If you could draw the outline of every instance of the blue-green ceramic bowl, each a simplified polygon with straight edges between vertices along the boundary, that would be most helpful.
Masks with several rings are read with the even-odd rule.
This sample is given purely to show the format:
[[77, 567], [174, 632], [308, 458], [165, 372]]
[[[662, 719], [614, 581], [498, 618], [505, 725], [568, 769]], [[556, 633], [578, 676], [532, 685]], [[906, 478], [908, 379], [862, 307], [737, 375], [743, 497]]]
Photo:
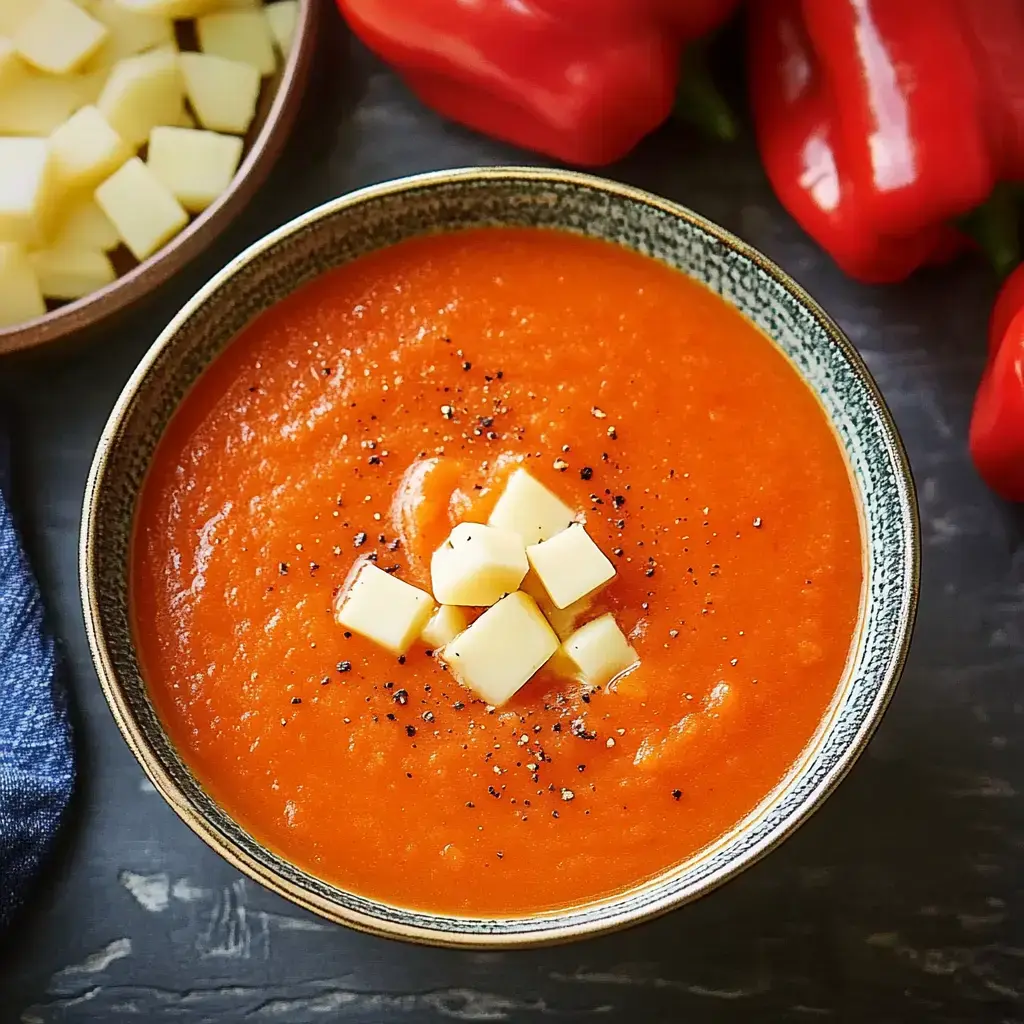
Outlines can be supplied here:
[[[611, 930], [652, 917], [709, 892], [771, 850], [817, 809], [857, 759], [880, 719], [896, 685], [908, 649], [918, 592], [919, 556], [915, 498], [906, 457], [877, 387], [850, 342], [820, 307], [777, 266], [733, 236], [684, 208], [641, 191], [585, 175], [553, 170], [496, 168], [445, 171], [378, 185], [327, 203], [274, 232], [237, 258], [186, 304], [148, 352], [123, 392], [99, 444], [86, 492], [80, 552], [82, 593], [90, 644], [102, 686], [120, 729], [153, 783], [188, 825], [240, 870], [295, 902], [336, 921], [368, 931], [443, 945], [498, 947], [560, 941]], [[604, 238], [656, 258], [701, 281], [756, 324], [779, 346], [819, 398], [846, 453], [862, 513], [865, 577], [860, 624], [848, 670], [827, 719], [793, 771], [752, 815], [711, 847], [661, 876], [612, 898], [528, 918], [480, 919], [435, 915], [382, 904], [333, 887], [286, 862], [248, 835], [207, 795], [171, 745], [151, 705], [133, 645], [127, 604], [129, 545], [136, 498], [159, 437], [191, 383], [249, 321], [310, 279], [344, 262], [418, 234], [486, 225], [544, 226]]]

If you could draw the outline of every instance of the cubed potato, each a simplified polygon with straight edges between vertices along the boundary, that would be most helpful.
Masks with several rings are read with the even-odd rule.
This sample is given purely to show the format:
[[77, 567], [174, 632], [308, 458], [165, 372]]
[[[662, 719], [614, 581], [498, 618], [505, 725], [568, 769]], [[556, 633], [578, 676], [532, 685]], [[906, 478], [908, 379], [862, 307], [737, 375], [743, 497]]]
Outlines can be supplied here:
[[200, 124], [210, 130], [242, 135], [246, 133], [255, 113], [261, 80], [259, 70], [251, 65], [207, 54], [181, 53], [180, 66], [189, 102]]
[[96, 106], [116, 132], [130, 145], [137, 148], [147, 141], [150, 132], [156, 125], [177, 124], [182, 114], [184, 91], [178, 53], [172, 47], [161, 47], [155, 50], [123, 59], [113, 66]]
[[519, 468], [512, 473], [488, 520], [489, 525], [519, 533], [528, 546], [548, 539], [568, 527], [575, 515], [574, 511], [524, 469]]
[[518, 589], [529, 567], [522, 538], [513, 532], [475, 523], [461, 523], [453, 529], [444, 543], [434, 552], [431, 562], [431, 585], [435, 598], [442, 604], [485, 607], [493, 604], [505, 595]]
[[31, 14], [35, 6], [35, 0], [0, 0], [0, 35], [10, 38], [14, 36], [24, 20]]
[[582, 524], [574, 523], [569, 528], [541, 543], [527, 547], [527, 555], [531, 566], [556, 608], [563, 609], [593, 592], [613, 578], [616, 573], [614, 566], [588, 534]]
[[21, 22], [12, 40], [20, 56], [34, 67], [52, 74], [68, 74], [80, 67], [98, 50], [108, 34], [104, 25], [70, 0], [35, 0], [32, 13]]
[[193, 18], [204, 14], [223, 6], [222, 0], [117, 0], [121, 5], [132, 12], [175, 20]]
[[171, 192], [188, 212], [198, 213], [206, 209], [228, 188], [236, 171], [242, 155], [243, 143], [239, 137], [207, 131], [173, 127], [157, 127], [151, 131], [146, 162], [154, 174]]
[[110, 175], [133, 155], [133, 150], [110, 125], [95, 106], [86, 106], [79, 110], [50, 136], [51, 161], [57, 184], [64, 190], [90, 190]]
[[282, 56], [287, 57], [290, 52], [297, 25], [299, 9], [298, 0], [276, 0], [265, 5], [263, 10], [273, 38]]
[[270, 27], [262, 11], [258, 9], [240, 9], [215, 12], [198, 18], [195, 23], [200, 50], [204, 53], [252, 65], [264, 76], [273, 74], [276, 68], [276, 59]]
[[52, 248], [106, 252], [116, 249], [120, 243], [120, 237], [115, 227], [99, 207], [92, 196], [87, 196], [76, 201], [63, 211], [59, 225], [52, 241]]
[[403, 655], [420, 635], [433, 612], [435, 605], [431, 596], [418, 588], [386, 572], [367, 560], [358, 564], [347, 587], [340, 593], [336, 603], [335, 618], [342, 627], [365, 637], [397, 655]]
[[132, 10], [119, 0], [96, 0], [89, 12], [108, 29], [108, 36], [91, 63], [103, 66], [111, 66], [119, 60], [165, 45], [176, 46], [173, 22], [169, 18]]
[[518, 590], [497, 602], [439, 652], [439, 656], [460, 683], [473, 691], [489, 704], [499, 706], [508, 701], [551, 657], [559, 646], [558, 640], [532, 598]]
[[47, 232], [51, 183], [48, 141], [44, 139], [0, 137], [0, 241], [36, 244]]
[[463, 608], [451, 605], [442, 605], [434, 613], [422, 631], [421, 638], [428, 648], [437, 649], [442, 647], [453, 639], [468, 627], [469, 622], [467, 614]]
[[24, 249], [18, 244], [0, 242], [0, 328], [15, 326], [43, 315], [47, 310], [34, 272]]
[[61, 77], [43, 74], [30, 69], [19, 60], [19, 66], [12, 75], [6, 88], [0, 90], [0, 135], [45, 137], [49, 135], [88, 100], [84, 82], [80, 76]]
[[188, 223], [188, 215], [182, 206], [141, 160], [136, 157], [130, 160], [95, 190], [96, 202], [115, 226], [122, 240], [137, 259], [143, 261], [159, 249]]
[[29, 258], [44, 297], [61, 300], [73, 300], [89, 294], [114, 281], [116, 277], [115, 270], [105, 253], [91, 250], [66, 248], [41, 250], [30, 254]]
[[573, 632], [562, 644], [562, 650], [578, 671], [578, 677], [592, 686], [603, 686], [640, 662], [638, 656], [617, 624], [612, 613], [607, 613], [592, 620]]

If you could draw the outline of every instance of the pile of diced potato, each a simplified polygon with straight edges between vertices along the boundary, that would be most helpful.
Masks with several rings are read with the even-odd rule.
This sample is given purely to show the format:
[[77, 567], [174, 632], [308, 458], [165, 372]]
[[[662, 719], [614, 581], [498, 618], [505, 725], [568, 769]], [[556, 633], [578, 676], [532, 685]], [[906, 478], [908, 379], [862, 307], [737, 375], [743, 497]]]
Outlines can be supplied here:
[[[75, 300], [110, 283], [117, 275], [109, 254], [123, 245], [139, 263], [153, 255], [228, 188], [238, 168], [263, 81], [289, 51], [297, 21], [299, 0], [279, 0], [263, 5], [260, 0], [0, 0], [0, 329], [43, 315], [46, 303]], [[194, 38], [197, 51], [181, 50], [178, 38]]]
[[[364, 636], [400, 656], [418, 640], [431, 647], [461, 683], [493, 707], [505, 703], [543, 666], [595, 688], [608, 683], [639, 663], [636, 654], [610, 612], [576, 626], [591, 607], [593, 596], [617, 575], [614, 567], [565, 503], [521, 467], [511, 477], [486, 524], [462, 523], [456, 526], [431, 560], [431, 594], [393, 576], [366, 559], [359, 562], [337, 600], [335, 616], [341, 627]], [[466, 610], [487, 609], [471, 621]]]

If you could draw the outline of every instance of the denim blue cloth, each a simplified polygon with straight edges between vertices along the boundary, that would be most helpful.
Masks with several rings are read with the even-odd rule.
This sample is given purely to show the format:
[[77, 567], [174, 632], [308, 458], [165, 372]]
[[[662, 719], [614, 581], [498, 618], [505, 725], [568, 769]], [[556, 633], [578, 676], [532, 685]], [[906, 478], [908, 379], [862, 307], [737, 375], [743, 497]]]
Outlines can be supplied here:
[[0, 928], [6, 925], [24, 897], [28, 885], [37, 873], [53, 839], [74, 784], [74, 762], [65, 690], [58, 677], [54, 643], [45, 628], [40, 597], [4, 499], [8, 481], [6, 444], [0, 435]]

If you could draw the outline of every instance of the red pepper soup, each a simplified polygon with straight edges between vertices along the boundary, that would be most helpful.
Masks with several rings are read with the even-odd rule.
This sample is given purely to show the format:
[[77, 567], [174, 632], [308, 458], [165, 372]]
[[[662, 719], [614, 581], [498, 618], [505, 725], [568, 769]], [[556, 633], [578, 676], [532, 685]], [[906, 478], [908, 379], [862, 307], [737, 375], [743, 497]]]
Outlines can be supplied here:
[[[169, 736], [204, 788], [256, 839], [313, 875], [370, 898], [421, 910], [482, 916], [531, 914], [614, 894], [671, 868], [721, 837], [771, 793], [806, 749], [837, 693], [856, 628], [862, 587], [862, 539], [847, 463], [820, 404], [778, 349], [721, 298], [671, 268], [612, 244], [552, 231], [495, 228], [418, 238], [359, 259], [307, 285], [246, 328], [189, 393], [161, 440], [137, 509], [131, 592], [136, 640], [148, 689]], [[500, 708], [481, 701], [420, 641], [400, 657], [337, 624], [336, 597], [359, 558], [429, 591], [431, 555], [459, 522], [485, 523], [512, 472], [521, 466], [574, 510], [617, 573], [593, 600], [587, 618], [610, 612], [640, 659], [637, 667], [608, 685], [589, 688], [543, 668]]]

